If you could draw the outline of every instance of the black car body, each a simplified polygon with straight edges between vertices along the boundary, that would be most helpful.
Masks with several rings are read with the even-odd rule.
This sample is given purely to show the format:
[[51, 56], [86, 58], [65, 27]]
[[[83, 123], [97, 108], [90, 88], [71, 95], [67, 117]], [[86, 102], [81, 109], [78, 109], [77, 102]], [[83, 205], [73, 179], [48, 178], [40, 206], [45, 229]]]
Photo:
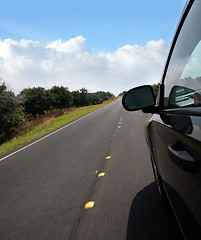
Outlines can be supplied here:
[[186, 3], [172, 43], [161, 81], [157, 98], [156, 100], [151, 86], [143, 86], [132, 89], [125, 94], [122, 100], [124, 108], [129, 111], [141, 110], [146, 113], [154, 113], [146, 125], [146, 139], [149, 147], [153, 169], [158, 189], [162, 200], [169, 202], [173, 210], [178, 223], [183, 235], [184, 239], [201, 239], [201, 0], [191, 0]]

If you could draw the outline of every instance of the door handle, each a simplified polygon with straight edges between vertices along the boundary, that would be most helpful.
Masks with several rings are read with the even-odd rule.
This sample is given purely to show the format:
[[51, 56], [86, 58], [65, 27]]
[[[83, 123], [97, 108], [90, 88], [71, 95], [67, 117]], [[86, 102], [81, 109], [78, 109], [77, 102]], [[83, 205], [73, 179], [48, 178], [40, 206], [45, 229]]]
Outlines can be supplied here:
[[180, 142], [175, 143], [177, 144], [172, 144], [168, 145], [168, 154], [171, 160], [180, 168], [184, 171], [188, 172], [189, 173], [196, 173], [198, 170], [198, 164], [196, 160], [192, 157], [192, 155], [187, 152], [184, 147], [182, 143]]

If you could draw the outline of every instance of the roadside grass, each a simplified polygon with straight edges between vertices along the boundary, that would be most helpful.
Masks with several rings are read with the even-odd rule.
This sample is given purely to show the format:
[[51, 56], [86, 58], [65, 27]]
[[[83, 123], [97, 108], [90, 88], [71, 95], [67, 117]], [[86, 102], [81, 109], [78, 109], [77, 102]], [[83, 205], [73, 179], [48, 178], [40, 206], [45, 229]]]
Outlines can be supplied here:
[[82, 107], [74, 109], [73, 110], [55, 118], [49, 118], [45, 120], [41, 123], [36, 126], [31, 130], [27, 132], [23, 132], [18, 136], [0, 145], [0, 155], [15, 149], [25, 144], [38, 138], [55, 130], [58, 128], [63, 126], [83, 116], [109, 104], [110, 103], [116, 100], [118, 98], [114, 98], [114, 99], [109, 100], [102, 103], [102, 104], [86, 106], [87, 107]]

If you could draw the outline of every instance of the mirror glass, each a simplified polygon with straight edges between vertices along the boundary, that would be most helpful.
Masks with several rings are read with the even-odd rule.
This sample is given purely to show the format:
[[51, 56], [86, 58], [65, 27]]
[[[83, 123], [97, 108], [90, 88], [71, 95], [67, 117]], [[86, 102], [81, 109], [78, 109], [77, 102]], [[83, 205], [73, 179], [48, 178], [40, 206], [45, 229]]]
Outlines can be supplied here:
[[155, 105], [155, 99], [152, 87], [147, 85], [145, 86], [138, 87], [130, 90], [126, 93], [125, 94], [122, 100], [122, 103], [125, 109], [129, 111], [133, 111], [142, 109], [146, 107], [150, 107]]
[[194, 99], [195, 90], [188, 88], [184, 86], [174, 86], [171, 91], [170, 93], [169, 100], [169, 106], [176, 107], [183, 107], [187, 106], [194, 105], [195, 100]]

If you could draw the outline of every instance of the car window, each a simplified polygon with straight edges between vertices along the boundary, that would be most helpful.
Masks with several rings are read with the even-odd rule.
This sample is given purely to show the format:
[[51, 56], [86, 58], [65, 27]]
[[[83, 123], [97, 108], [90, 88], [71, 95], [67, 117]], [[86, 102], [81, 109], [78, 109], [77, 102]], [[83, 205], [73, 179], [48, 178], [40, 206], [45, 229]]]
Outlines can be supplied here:
[[167, 108], [194, 107], [201, 106], [201, 20], [200, 16], [201, 6], [201, 1], [195, 1], [185, 21], [181, 31], [174, 49], [167, 73], [164, 84], [165, 84], [164, 106]]

